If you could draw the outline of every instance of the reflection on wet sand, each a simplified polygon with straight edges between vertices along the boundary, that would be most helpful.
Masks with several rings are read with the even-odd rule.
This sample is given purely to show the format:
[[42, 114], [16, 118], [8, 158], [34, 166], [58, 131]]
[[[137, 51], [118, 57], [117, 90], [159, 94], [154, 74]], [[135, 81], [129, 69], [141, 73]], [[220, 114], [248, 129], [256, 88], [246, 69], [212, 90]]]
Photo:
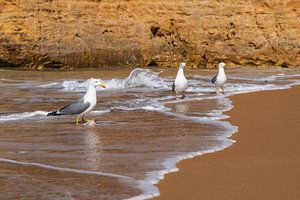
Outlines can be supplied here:
[[[93, 127], [86, 129], [83, 133], [83, 137], [86, 144], [85, 146], [84, 144], [85, 149], [86, 157], [87, 162], [85, 163], [90, 167], [87, 167], [96, 170], [100, 170], [101, 172], [101, 156], [102, 152], [101, 149], [102, 143], [101, 145], [100, 135], [102, 134], [98, 134], [96, 129], [92, 129], [94, 128]], [[98, 130], [99, 132], [102, 130]]]
[[175, 104], [175, 112], [184, 114], [185, 113], [189, 110], [188, 104], [184, 103], [177, 103], [179, 104]]

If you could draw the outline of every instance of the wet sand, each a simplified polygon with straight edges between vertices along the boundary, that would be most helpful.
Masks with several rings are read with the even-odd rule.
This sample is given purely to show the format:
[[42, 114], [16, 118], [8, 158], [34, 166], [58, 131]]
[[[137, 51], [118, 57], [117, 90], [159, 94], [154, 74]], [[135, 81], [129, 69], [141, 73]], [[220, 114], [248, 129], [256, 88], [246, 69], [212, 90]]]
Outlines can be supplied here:
[[161, 196], [155, 199], [198, 199], [239, 199], [279, 199], [299, 199], [300, 195], [300, 159], [299, 155], [300, 151], [300, 86], [287, 90], [267, 91], [237, 95], [230, 98], [233, 102], [234, 108], [227, 113], [230, 117], [229, 121], [233, 124], [239, 126], [239, 131], [231, 138], [237, 141], [234, 145], [222, 151], [197, 157], [193, 159], [186, 160], [178, 164], [180, 171], [176, 173], [167, 174], [165, 179], [158, 184]]

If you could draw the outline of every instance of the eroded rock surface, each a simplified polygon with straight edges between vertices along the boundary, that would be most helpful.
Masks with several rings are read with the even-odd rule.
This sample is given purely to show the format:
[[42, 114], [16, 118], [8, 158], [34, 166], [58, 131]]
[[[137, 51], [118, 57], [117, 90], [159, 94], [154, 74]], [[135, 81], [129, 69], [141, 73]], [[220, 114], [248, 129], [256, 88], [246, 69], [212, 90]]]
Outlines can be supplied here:
[[224, 1], [212, 0], [190, 0], [186, 1], [176, 0], [145, 0], [141, 1], [131, 0], [64, 0], [0, 0], [0, 65], [10, 65], [33, 69], [54, 68], [102, 67], [111, 66], [177, 66], [179, 62], [183, 61], [187, 62], [189, 67], [212, 67], [220, 60], [222, 60], [233, 66], [280, 66], [287, 67], [300, 66], [300, 9], [299, 0], [228, 0]]

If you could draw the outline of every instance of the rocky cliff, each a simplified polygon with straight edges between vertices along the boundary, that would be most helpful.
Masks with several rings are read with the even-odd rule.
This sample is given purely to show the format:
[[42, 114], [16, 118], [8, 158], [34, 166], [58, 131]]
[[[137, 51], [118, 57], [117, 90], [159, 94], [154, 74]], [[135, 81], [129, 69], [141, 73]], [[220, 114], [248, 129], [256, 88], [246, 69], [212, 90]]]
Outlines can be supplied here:
[[287, 67], [300, 66], [300, 7], [299, 0], [188, 0], [66, 0], [0, 0], [0, 67], [2, 64], [33, 69], [121, 66], [177, 66], [179, 62], [184, 61], [191, 67], [211, 67], [220, 60], [224, 61], [233, 66], [278, 66]]

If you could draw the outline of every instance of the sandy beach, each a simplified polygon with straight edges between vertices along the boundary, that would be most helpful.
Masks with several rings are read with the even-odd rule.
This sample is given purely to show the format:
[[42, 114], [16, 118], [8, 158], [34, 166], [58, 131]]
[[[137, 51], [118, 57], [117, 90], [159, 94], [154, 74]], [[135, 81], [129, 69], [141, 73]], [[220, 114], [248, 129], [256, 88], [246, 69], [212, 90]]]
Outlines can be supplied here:
[[[147, 69], [128, 69], [54, 72], [23, 71], [0, 69], [0, 199], [10, 200], [21, 199], [49, 200], [56, 199], [87, 199], [91, 200], [130, 199], [145, 199], [159, 194], [157, 188], [151, 183], [157, 183], [163, 173], [175, 170], [178, 163], [180, 171], [169, 175], [159, 185], [164, 199], [219, 199], [295, 199], [299, 197], [299, 166], [298, 157], [299, 141], [297, 127], [299, 123], [299, 86], [289, 90], [272, 91], [238, 95], [239, 93], [275, 89], [286, 88], [299, 83], [299, 71], [295, 69], [227, 69], [231, 79], [226, 85], [226, 93], [233, 99], [226, 98], [221, 94], [216, 97], [215, 89], [208, 80], [216, 70], [186, 70], [191, 84], [186, 99], [177, 101], [170, 88], [176, 71], [168, 68], [160, 78], [158, 72]], [[107, 88], [99, 88], [97, 92], [97, 104], [93, 111], [85, 118], [94, 119], [95, 125], [75, 124], [75, 116], [47, 117], [47, 114], [80, 98], [85, 94], [88, 80], [91, 74], [103, 81]], [[223, 148], [228, 147], [224, 150], [181, 162], [178, 160]], [[231, 117], [220, 121], [215, 119], [223, 119], [223, 113], [230, 108], [235, 107], [227, 114]], [[227, 137], [236, 131], [236, 127], [241, 128], [231, 139]]]
[[300, 159], [299, 155], [300, 149], [300, 87], [298, 86], [288, 90], [266, 91], [237, 95], [230, 98], [233, 102], [234, 108], [225, 114], [230, 116], [229, 122], [239, 127], [239, 131], [233, 135], [232, 139], [236, 141], [234, 145], [222, 151], [197, 157], [183, 161], [178, 164], [179, 172], [168, 174], [158, 185], [161, 195], [157, 199], [223, 199], [281, 199], [299, 199], [300, 195]]

